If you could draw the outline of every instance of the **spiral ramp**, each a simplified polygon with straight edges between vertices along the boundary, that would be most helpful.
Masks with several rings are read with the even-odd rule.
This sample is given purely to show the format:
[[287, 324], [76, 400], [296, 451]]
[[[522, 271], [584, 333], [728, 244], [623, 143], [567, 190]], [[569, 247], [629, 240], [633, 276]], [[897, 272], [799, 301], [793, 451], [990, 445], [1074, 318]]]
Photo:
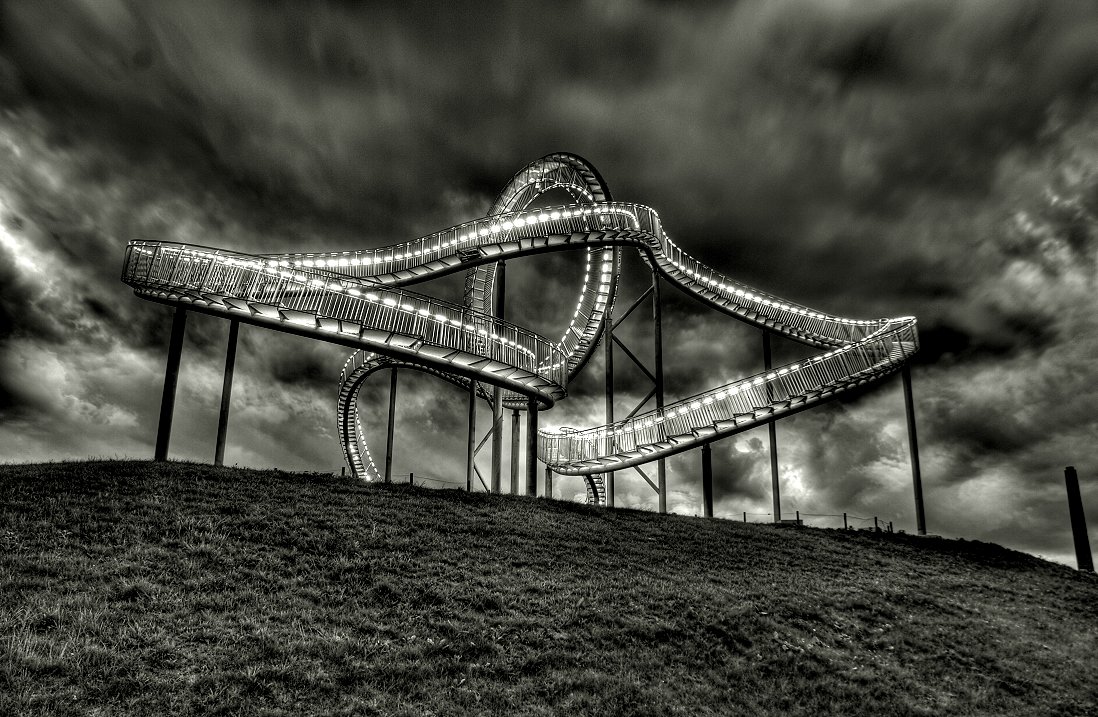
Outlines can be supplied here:
[[[502, 389], [505, 406], [525, 410], [532, 399], [544, 411], [566, 396], [567, 382], [581, 371], [600, 342], [607, 312], [612, 312], [618, 278], [618, 253], [633, 247], [656, 272], [689, 296], [728, 316], [822, 350], [814, 356], [726, 384], [614, 424], [581, 429], [538, 430], [538, 458], [559, 474], [585, 477], [589, 503], [605, 503], [602, 473], [658, 460], [808, 408], [899, 370], [919, 348], [914, 317], [857, 320], [823, 313], [746, 286], [687, 255], [665, 232], [656, 211], [642, 204], [613, 201], [599, 173], [579, 156], [558, 152], [531, 163], [513, 177], [485, 216], [403, 244], [357, 251], [254, 255], [172, 242], [134, 241], [127, 246], [122, 279], [143, 298], [355, 348], [343, 369], [336, 409], [340, 440], [353, 475], [366, 479], [377, 477], [358, 418], [358, 393], [365, 379], [382, 368], [413, 368], [466, 388], [475, 381], [477, 396], [490, 401], [493, 389]], [[551, 340], [493, 315], [496, 262], [550, 251], [585, 251], [586, 269], [573, 316], [559, 339]], [[406, 286], [465, 271], [465, 300], [461, 306], [411, 292]], [[552, 190], [565, 190], [574, 201], [562, 206], [530, 208], [542, 194]]]

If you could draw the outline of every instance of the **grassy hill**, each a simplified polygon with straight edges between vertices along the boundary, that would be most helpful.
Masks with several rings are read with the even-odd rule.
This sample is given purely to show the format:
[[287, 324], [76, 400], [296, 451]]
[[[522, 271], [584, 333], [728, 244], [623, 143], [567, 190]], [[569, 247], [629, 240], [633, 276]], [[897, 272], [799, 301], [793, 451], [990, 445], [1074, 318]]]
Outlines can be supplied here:
[[0, 715], [408, 714], [642, 714], [1098, 715], [1098, 579], [995, 545], [899, 535], [791, 528], [592, 508], [550, 501], [354, 483], [347, 479], [176, 463], [92, 462], [0, 467]]

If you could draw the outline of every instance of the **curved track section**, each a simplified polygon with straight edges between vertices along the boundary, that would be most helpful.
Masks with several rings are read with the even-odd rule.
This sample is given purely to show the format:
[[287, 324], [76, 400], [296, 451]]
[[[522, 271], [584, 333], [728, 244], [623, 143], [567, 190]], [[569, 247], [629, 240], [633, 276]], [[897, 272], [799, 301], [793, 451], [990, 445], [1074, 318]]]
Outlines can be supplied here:
[[[515, 176], [494, 204], [492, 214], [403, 244], [361, 251], [253, 255], [165, 242], [130, 242], [122, 277], [141, 297], [357, 348], [344, 369], [338, 403], [340, 439], [354, 475], [368, 480], [376, 476], [358, 421], [356, 395], [365, 378], [381, 367], [407, 366], [435, 374], [466, 388], [471, 380], [508, 390], [508, 404], [520, 408], [532, 397], [543, 411], [565, 396], [568, 380], [580, 371], [599, 342], [605, 313], [612, 307], [618, 276], [614, 252], [632, 246], [666, 279], [693, 298], [729, 316], [824, 350], [814, 357], [741, 379], [616, 424], [581, 430], [538, 431], [538, 456], [559, 474], [587, 476], [589, 501], [602, 503], [600, 474], [666, 457], [804, 409], [896, 371], [919, 348], [915, 318], [855, 320], [822, 313], [741, 284], [689, 256], [665, 233], [656, 210], [636, 203], [613, 202], [601, 178], [589, 163], [573, 155], [555, 153], [528, 165]], [[588, 263], [576, 310], [560, 341], [552, 341], [491, 315], [496, 261], [561, 250], [585, 250]], [[401, 287], [466, 270], [466, 306], [451, 305]], [[577, 201], [561, 207], [530, 208], [537, 198], [551, 189], [564, 189]]]

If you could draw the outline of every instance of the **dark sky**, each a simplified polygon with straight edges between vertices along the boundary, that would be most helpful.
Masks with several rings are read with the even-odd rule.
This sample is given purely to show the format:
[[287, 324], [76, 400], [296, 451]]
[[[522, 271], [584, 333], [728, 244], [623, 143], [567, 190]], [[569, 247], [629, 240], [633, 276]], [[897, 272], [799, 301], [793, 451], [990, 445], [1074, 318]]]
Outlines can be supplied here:
[[[597, 166], [617, 198], [653, 205], [679, 245], [734, 278], [823, 311], [859, 318], [915, 314], [924, 344], [913, 370], [930, 532], [991, 541], [1072, 562], [1062, 467], [1077, 464], [1092, 526], [1098, 523], [1097, 405], [1098, 7], [1088, 2], [999, 0], [995, 2], [818, 0], [699, 3], [392, 4], [227, 2], [0, 2], [0, 460], [151, 456], [171, 311], [138, 299], [119, 281], [124, 245], [133, 238], [175, 240], [247, 251], [339, 250], [389, 245], [481, 215], [515, 170], [550, 151], [575, 151]], [[875, 389], [779, 423], [784, 511], [875, 515], [914, 528], [901, 388], [893, 378]], [[342, 463], [334, 421], [336, 384], [347, 350], [251, 327], [242, 328], [227, 463], [329, 471]], [[683, 397], [761, 368], [760, 334], [666, 290], [667, 398]], [[396, 471], [463, 481], [464, 403], [460, 391], [434, 379], [402, 377]], [[206, 461], [212, 458], [227, 323], [192, 315], [183, 360], [172, 455]], [[579, 286], [578, 257], [554, 256], [509, 264], [508, 316], [554, 338]], [[769, 511], [769, 461], [764, 428], [715, 444], [718, 514]], [[588, 426], [602, 418], [600, 363], [595, 362], [542, 424]], [[671, 508], [686, 514], [700, 511], [699, 458], [692, 453], [670, 461]], [[375, 454], [383, 443], [387, 380], [374, 380], [362, 394]], [[622, 473], [618, 481], [618, 504], [653, 508], [656, 497], [638, 476]], [[619, 414], [647, 390], [635, 373], [621, 372]], [[644, 288], [640, 261], [630, 256], [623, 301]], [[643, 356], [650, 356], [648, 328], [639, 323], [626, 333]], [[579, 479], [558, 479], [558, 495], [582, 495]], [[781, 341], [776, 358], [794, 360], [805, 349]], [[454, 281], [436, 291], [453, 297]]]

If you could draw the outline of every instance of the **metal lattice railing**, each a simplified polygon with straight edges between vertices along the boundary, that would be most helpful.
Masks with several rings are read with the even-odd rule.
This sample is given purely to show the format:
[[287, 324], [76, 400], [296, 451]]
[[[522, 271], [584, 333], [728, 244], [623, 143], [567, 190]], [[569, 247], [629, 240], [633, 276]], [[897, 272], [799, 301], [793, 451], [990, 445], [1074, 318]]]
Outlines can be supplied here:
[[[253, 255], [175, 243], [135, 240], [127, 248], [122, 278], [142, 295], [304, 331], [418, 363], [431, 370], [450, 373], [508, 388], [510, 398], [537, 397], [545, 407], [565, 395], [567, 381], [597, 346], [618, 278], [613, 252], [623, 246], [634, 246], [662, 276], [724, 313], [826, 351], [819, 355], [739, 380], [624, 421], [583, 430], [539, 430], [538, 456], [561, 473], [588, 475], [661, 457], [790, 411], [896, 370], [919, 348], [914, 318], [856, 320], [823, 313], [739, 283], [688, 255], [664, 231], [657, 211], [642, 204], [612, 201], [594, 170], [573, 155], [552, 155], [521, 169], [495, 203], [503, 211], [400, 244], [367, 250]], [[458, 306], [398, 287], [464, 269], [489, 266], [497, 260], [564, 248], [587, 251], [587, 262], [576, 311], [557, 342], [478, 310], [489, 307], [493, 284], [491, 272], [481, 275], [473, 306]], [[342, 443], [354, 474], [369, 475], [368, 454], [357, 418], [358, 373], [373, 354], [356, 354], [345, 368], [339, 399]], [[533, 209], [525, 207], [542, 192], [563, 187], [577, 200], [575, 204]]]

